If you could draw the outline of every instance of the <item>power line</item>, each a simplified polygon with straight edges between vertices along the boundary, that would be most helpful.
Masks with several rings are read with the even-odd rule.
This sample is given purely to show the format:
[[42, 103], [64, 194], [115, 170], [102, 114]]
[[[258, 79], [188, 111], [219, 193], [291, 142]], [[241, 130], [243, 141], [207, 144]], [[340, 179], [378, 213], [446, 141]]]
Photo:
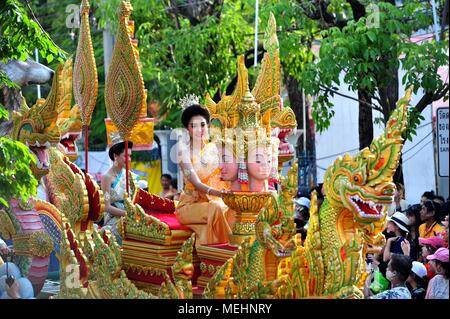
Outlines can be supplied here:
[[403, 163], [407, 162], [408, 161], [414, 157], [416, 155], [424, 148], [431, 143], [432, 143], [433, 140], [431, 139], [430, 141], [425, 144], [418, 150], [412, 155], [406, 159], [402, 161], [404, 162]]
[[429, 133], [418, 142], [411, 147], [407, 150], [403, 152], [403, 156], [404, 155], [416, 147], [429, 136], [434, 132], [432, 131], [429, 132]]

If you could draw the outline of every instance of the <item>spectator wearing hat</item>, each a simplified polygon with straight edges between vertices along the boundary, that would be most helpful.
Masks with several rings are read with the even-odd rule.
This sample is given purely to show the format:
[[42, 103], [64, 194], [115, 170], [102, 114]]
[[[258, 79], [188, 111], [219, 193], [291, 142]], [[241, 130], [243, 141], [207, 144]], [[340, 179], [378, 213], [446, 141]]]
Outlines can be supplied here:
[[428, 287], [425, 299], [449, 299], [449, 252], [448, 248], [441, 247], [432, 255], [427, 256], [427, 258], [430, 262], [431, 268], [436, 274], [430, 281]]
[[387, 240], [383, 255], [383, 261], [387, 262], [391, 259], [391, 254], [404, 254], [409, 256], [410, 252], [410, 244], [406, 238], [409, 231], [408, 226], [409, 220], [404, 213], [397, 212], [392, 216], [388, 218], [388, 222], [386, 227], [386, 231], [388, 234], [395, 235]]
[[422, 220], [423, 224], [419, 226], [419, 237], [424, 238], [429, 238], [437, 235], [443, 231], [444, 229], [440, 222], [440, 208], [439, 204], [431, 200], [427, 200], [422, 203], [420, 215]]
[[424, 299], [426, 294], [426, 285], [427, 271], [426, 267], [422, 263], [415, 261], [412, 262], [412, 267], [410, 275], [408, 276], [407, 283], [410, 289], [412, 299]]
[[434, 236], [430, 238], [419, 238], [419, 243], [422, 247], [422, 261], [424, 262], [427, 269], [427, 276], [428, 280], [430, 280], [435, 276], [435, 272], [431, 269], [431, 266], [427, 259], [426, 260], [427, 256], [434, 254], [436, 251], [438, 249], [445, 246], [445, 243], [443, 239], [439, 236]]
[[310, 204], [310, 200], [305, 197], [301, 197], [294, 200], [295, 205], [294, 220], [294, 221], [296, 225], [296, 232], [301, 234], [302, 240], [303, 242], [306, 238], [306, 236], [309, 222], [310, 212], [309, 214]]
[[[390, 261], [389, 261], [386, 273], [386, 278], [390, 281], [391, 285], [391, 289], [382, 292], [378, 294], [374, 295], [369, 298], [373, 299], [411, 299], [411, 294], [406, 286], [406, 281], [411, 271], [412, 267], [412, 263], [410, 257], [408, 256], [396, 254], [392, 254]], [[370, 296], [370, 291], [366, 281], [366, 285], [364, 289], [364, 294], [366, 298]]]

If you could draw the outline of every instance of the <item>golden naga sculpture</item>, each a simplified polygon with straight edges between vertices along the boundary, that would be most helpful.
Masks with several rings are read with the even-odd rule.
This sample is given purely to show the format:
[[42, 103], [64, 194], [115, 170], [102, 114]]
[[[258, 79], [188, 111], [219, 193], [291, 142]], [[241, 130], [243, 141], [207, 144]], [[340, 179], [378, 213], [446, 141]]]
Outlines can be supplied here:
[[281, 263], [278, 276], [286, 276], [286, 286], [278, 291], [278, 297], [301, 298], [325, 296], [339, 298], [362, 298], [362, 289], [366, 275], [364, 257], [367, 245], [380, 245], [384, 243], [382, 232], [388, 206], [392, 203], [395, 189], [392, 179], [398, 164], [403, 144], [402, 136], [407, 124], [407, 106], [411, 97], [411, 88], [398, 103], [388, 122], [384, 133], [373, 141], [369, 148], [365, 148], [353, 157], [347, 154], [338, 158], [325, 174], [324, 186], [326, 197], [319, 211], [313, 206], [310, 215], [310, 224], [304, 246], [299, 245], [298, 240], [295, 254]]
[[60, 143], [64, 148], [64, 154], [72, 161], [76, 160], [78, 156], [78, 149], [76, 143], [77, 139], [81, 138], [82, 124], [80, 117], [80, 111], [78, 105], [71, 106], [72, 94], [72, 60], [70, 57], [64, 64], [61, 71], [61, 79], [58, 84], [59, 86], [58, 92], [59, 96], [56, 107], [58, 114], [56, 125], [57, 125], [61, 136]]
[[[27, 277], [32, 283], [35, 296], [39, 293], [46, 279], [50, 253], [53, 249], [53, 243], [51, 235], [47, 232], [44, 224], [40, 217], [40, 213], [47, 210], [50, 218], [59, 216], [57, 210], [53, 205], [31, 198], [26, 200], [18, 199], [11, 199], [9, 208], [0, 211], [0, 232], [4, 238], [13, 240], [13, 245], [17, 255], [16, 262], [23, 276]], [[19, 113], [14, 111], [12, 117], [14, 126], [10, 134], [11, 138], [27, 145], [36, 158], [36, 163], [32, 164], [32, 171], [38, 180], [49, 172], [50, 167], [49, 154], [49, 148], [57, 145], [60, 139], [60, 135], [57, 125], [57, 105], [61, 104], [62, 95], [62, 66], [60, 65], [53, 79], [51, 91], [46, 99], [39, 99], [32, 107], [28, 107], [24, 99]]]

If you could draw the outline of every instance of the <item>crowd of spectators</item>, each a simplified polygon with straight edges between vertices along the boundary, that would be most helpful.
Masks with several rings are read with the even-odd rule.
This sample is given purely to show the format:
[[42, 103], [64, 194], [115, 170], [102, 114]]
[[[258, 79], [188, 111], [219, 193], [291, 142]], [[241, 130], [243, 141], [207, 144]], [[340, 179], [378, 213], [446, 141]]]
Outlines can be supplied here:
[[[366, 255], [366, 268], [369, 273], [364, 288], [364, 294], [366, 298], [379, 299], [449, 299], [449, 262], [448, 237], [449, 199], [445, 200], [442, 196], [435, 195], [433, 191], [424, 192], [420, 199], [420, 203], [410, 205], [405, 199], [403, 185], [397, 183], [393, 203], [388, 207], [385, 228], [383, 232], [387, 243], [382, 247], [369, 247], [371, 252]], [[295, 213], [294, 218], [298, 232], [304, 241], [307, 234], [310, 207], [310, 195], [298, 195], [295, 199]], [[315, 190], [317, 194], [317, 204], [319, 209], [326, 196], [322, 191], [322, 185], [320, 184], [311, 191]]]

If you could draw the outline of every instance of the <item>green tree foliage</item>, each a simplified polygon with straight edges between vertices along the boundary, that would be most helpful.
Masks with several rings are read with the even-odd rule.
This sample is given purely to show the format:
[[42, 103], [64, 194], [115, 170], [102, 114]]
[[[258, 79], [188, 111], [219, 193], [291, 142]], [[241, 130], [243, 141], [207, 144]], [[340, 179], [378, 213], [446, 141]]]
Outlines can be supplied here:
[[[414, 42], [409, 41], [414, 33], [421, 30], [427, 30], [432, 24], [432, 17], [426, 3], [416, 0], [406, 0], [401, 7], [397, 7], [387, 2], [369, 1], [379, 7], [379, 24], [375, 25], [368, 23], [373, 16], [363, 16], [358, 20], [350, 19], [343, 28], [333, 27], [321, 31], [318, 36], [322, 39], [317, 62], [308, 64], [303, 72], [298, 74], [306, 93], [316, 97], [313, 106], [313, 116], [317, 130], [322, 131], [329, 127], [334, 113], [334, 108], [330, 100], [343, 82], [347, 84], [350, 90], [355, 91], [362, 90], [367, 93], [372, 101], [377, 102], [372, 108], [382, 113], [382, 120], [385, 124], [392, 110], [392, 101], [388, 101], [387, 92], [390, 86], [395, 85], [396, 77], [389, 73], [391, 69], [394, 74], [400, 66], [406, 72], [400, 82], [406, 87], [414, 86], [414, 94], [423, 89], [428, 100], [422, 99], [413, 109], [409, 130], [407, 136], [411, 140], [417, 126], [423, 118], [420, 114], [428, 104], [443, 97], [448, 98], [448, 84], [444, 83], [437, 72], [437, 68], [448, 65], [448, 38], [436, 42], [432, 36], [428, 41]], [[349, 10], [347, 1], [341, 0], [335, 0], [329, 10], [336, 10], [337, 7]]]
[[[4, 206], [9, 207], [8, 203], [11, 198], [18, 198], [27, 199], [28, 197], [36, 194], [37, 181], [34, 177], [30, 168], [30, 165], [36, 163], [36, 159], [25, 144], [15, 141], [5, 137], [0, 137], [0, 206]], [[8, 119], [8, 112], [0, 108], [0, 119]]]
[[[64, 53], [54, 43], [46, 32], [42, 30], [38, 23], [30, 18], [28, 10], [17, 0], [0, 0], [0, 62], [6, 62], [12, 59], [26, 59], [31, 52], [37, 48], [42, 56], [49, 62], [56, 59], [60, 61], [64, 58]], [[30, 168], [31, 164], [37, 161], [27, 146], [20, 142], [14, 141], [7, 137], [0, 137], [0, 205], [8, 206], [8, 203], [11, 198], [21, 198], [25, 199], [32, 195], [36, 194], [37, 181], [34, 177]], [[4, 73], [0, 75], [0, 86], [12, 86], [13, 84]], [[4, 120], [8, 119], [8, 112], [0, 106], [0, 120]]]

